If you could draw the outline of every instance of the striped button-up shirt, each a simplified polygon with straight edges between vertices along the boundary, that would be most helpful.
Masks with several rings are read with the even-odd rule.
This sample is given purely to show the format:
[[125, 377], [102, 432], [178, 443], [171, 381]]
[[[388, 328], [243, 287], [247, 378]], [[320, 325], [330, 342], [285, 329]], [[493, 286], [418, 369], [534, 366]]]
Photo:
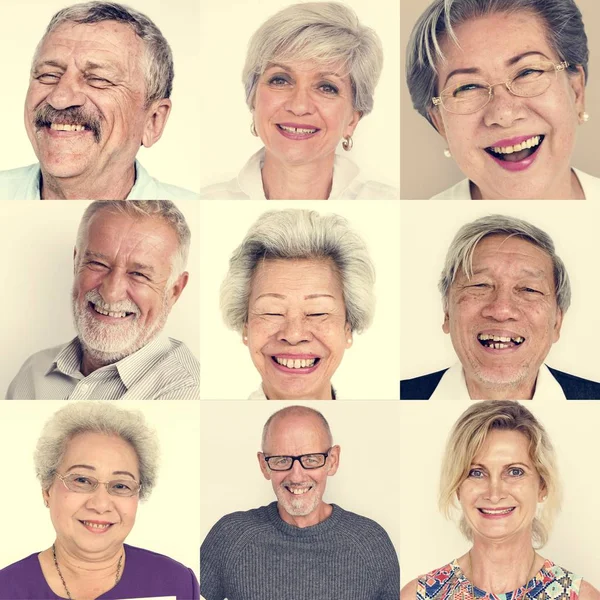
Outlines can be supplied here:
[[81, 372], [82, 349], [78, 337], [65, 345], [41, 351], [31, 356], [24, 364], [10, 385], [7, 394], [7, 399], [71, 399], [75, 400], [90, 399], [100, 400], [133, 399], [169, 399], [186, 400], [199, 399], [200, 364], [184, 343], [160, 334], [138, 351], [113, 364], [102, 367], [85, 376]]

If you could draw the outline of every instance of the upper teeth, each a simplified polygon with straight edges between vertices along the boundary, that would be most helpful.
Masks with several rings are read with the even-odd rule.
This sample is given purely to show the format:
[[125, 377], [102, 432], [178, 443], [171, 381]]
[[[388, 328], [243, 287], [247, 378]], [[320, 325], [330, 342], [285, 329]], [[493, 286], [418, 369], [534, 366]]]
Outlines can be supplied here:
[[278, 126], [285, 131], [293, 133], [307, 134], [314, 133], [318, 130], [316, 129], [297, 128], [281, 125]]
[[59, 131], [83, 131], [86, 127], [83, 125], [77, 125], [73, 124], [73, 125], [68, 124], [52, 123], [50, 127], [51, 129]]
[[83, 522], [86, 526], [99, 529], [103, 529], [108, 528], [110, 524], [108, 523], [104, 524], [88, 522], [89, 521], [85, 521]]
[[287, 359], [283, 358], [275, 357], [278, 364], [285, 366], [288, 368], [296, 368], [312, 367], [314, 364], [316, 359]]
[[99, 305], [95, 304], [94, 309], [101, 314], [109, 316], [115, 318], [122, 318], [127, 316], [127, 313], [124, 311], [115, 312], [106, 310], [100, 307]]
[[510, 338], [512, 337], [497, 336], [489, 334], [479, 334], [477, 339], [484, 341], [488, 340], [492, 340], [495, 342], [500, 342], [507, 343], [511, 341], [518, 343], [522, 343], [525, 339], [521, 337]]
[[541, 136], [534, 136], [518, 144], [512, 146], [502, 147], [492, 147], [492, 150], [497, 153], [504, 154], [510, 154], [514, 152], [520, 151], [524, 149], [533, 147], [538, 145], [541, 140]]
[[295, 495], [298, 495], [303, 494], [309, 491], [311, 489], [308, 487], [306, 488], [288, 488], [289, 491]]
[[485, 509], [481, 508], [480, 511], [486, 514], [507, 514], [513, 510], [513, 508], [503, 509]]

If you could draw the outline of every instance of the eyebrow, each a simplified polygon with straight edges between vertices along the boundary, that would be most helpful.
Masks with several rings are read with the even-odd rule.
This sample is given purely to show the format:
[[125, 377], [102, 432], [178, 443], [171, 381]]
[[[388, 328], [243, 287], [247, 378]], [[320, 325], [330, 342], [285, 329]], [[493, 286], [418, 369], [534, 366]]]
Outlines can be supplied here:
[[[86, 250], [84, 254], [84, 258], [99, 258], [105, 261], [110, 261], [110, 258], [106, 255], [102, 253], [88, 250]], [[131, 269], [147, 271], [153, 273], [156, 271], [152, 265], [136, 262], [130, 266]]]
[[[502, 468], [505, 468], [517, 466], [521, 466], [529, 468], [532, 468], [532, 465], [528, 463], [524, 463], [519, 461], [515, 462], [513, 462], [503, 465]], [[473, 463], [469, 466], [472, 468], [477, 467], [487, 468], [486, 466], [480, 463]]]
[[[546, 274], [543, 270], [539, 269], [532, 269], [524, 267], [519, 270], [526, 275], [533, 277], [537, 279], [544, 279]], [[486, 273], [491, 270], [487, 268], [473, 269], [472, 276], [481, 274]]]
[[[73, 465], [67, 469], [67, 473], [74, 469], [79, 468], [87, 469], [89, 470], [96, 471], [96, 468], [94, 466], [82, 464], [77, 464]], [[126, 475], [130, 477], [135, 480], [135, 476], [129, 472], [127, 471], [115, 471], [111, 474], [116, 475]]]
[[[524, 58], [534, 55], [541, 56], [548, 60], [552, 60], [542, 52], [536, 51], [528, 51], [517, 55], [511, 58], [506, 61], [506, 66], [511, 66], [515, 64]], [[444, 87], [445, 87], [449, 79], [455, 75], [460, 74], [480, 74], [481, 70], [476, 67], [472, 67], [468, 68], [462, 68], [456, 69], [450, 72], [446, 78], [444, 83]]]
[[56, 67], [62, 70], [68, 69], [66, 63], [56, 60], [46, 60], [41, 62], [34, 65], [33, 72], [36, 73], [40, 70], [39, 69], [45, 66], [49, 66]]
[[[265, 72], [273, 68], [280, 68], [288, 72], [292, 72], [294, 70], [289, 66], [278, 63], [269, 63], [265, 69]], [[334, 76], [340, 79], [344, 79], [342, 75], [334, 71], [324, 71], [316, 73], [317, 78], [321, 78], [329, 76]]]
[[[305, 300], [318, 298], [322, 297], [326, 297], [334, 299], [336, 297], [330, 294], [320, 293], [310, 294], [304, 297]], [[279, 299], [286, 299], [285, 295], [274, 293], [266, 293], [262, 294], [256, 298], [256, 301], [262, 298], [269, 297], [273, 297]]]

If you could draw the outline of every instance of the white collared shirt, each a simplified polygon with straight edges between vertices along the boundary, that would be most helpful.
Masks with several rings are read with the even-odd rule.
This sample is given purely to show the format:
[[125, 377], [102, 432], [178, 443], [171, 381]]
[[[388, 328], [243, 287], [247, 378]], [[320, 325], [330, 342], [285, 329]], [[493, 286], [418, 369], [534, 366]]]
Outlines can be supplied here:
[[[41, 171], [39, 163], [24, 167], [0, 172], [0, 200], [41, 200]], [[182, 188], [162, 183], [150, 176], [137, 159], [135, 165], [136, 176], [134, 185], [126, 199], [131, 200], [193, 200], [198, 199], [198, 194]]]
[[[329, 199], [371, 199], [378, 200], [399, 199], [399, 191], [392, 187], [374, 181], [364, 182], [356, 181], [360, 170], [352, 161], [345, 157], [336, 154], [334, 164], [333, 181]], [[200, 191], [200, 199], [216, 199], [239, 200], [243, 199], [262, 200], [266, 199], [263, 187], [261, 170], [264, 164], [265, 148], [263, 147], [251, 157], [235, 179], [206, 187]]]
[[[436, 195], [431, 198], [433, 200], [472, 200], [469, 179], [464, 179], [455, 185]], [[577, 169], [573, 169], [580, 183], [586, 199], [595, 199], [600, 197], [600, 178], [592, 176]]]
[[[472, 401], [469, 395], [464, 375], [464, 371], [459, 361], [446, 371], [442, 377], [430, 398], [430, 401], [459, 402], [466, 404]], [[560, 402], [567, 399], [559, 383], [553, 376], [546, 365], [543, 364], [539, 369], [534, 394], [532, 400], [538, 400], [544, 403], [545, 406], [552, 402]]]

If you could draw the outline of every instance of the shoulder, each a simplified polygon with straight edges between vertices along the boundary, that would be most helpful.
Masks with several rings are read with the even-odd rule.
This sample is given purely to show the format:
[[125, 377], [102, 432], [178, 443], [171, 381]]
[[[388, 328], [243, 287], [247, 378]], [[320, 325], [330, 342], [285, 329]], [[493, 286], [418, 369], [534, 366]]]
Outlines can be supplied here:
[[583, 190], [586, 199], [595, 199], [600, 193], [600, 178], [590, 175], [584, 172], [577, 169], [574, 169], [575, 172]]
[[370, 199], [375, 200], [396, 200], [400, 198], [400, 194], [398, 189], [388, 185], [379, 182], [373, 181], [360, 182], [356, 181], [342, 194], [341, 199], [357, 199], [366, 200]]
[[39, 164], [34, 164], [28, 166], [4, 171], [0, 171], [0, 200], [10, 200], [14, 199], [23, 200], [27, 200], [36, 199], [39, 195], [39, 189], [38, 180], [40, 172]]
[[237, 511], [223, 516], [212, 528], [211, 533], [219, 531], [225, 533], [241, 528], [240, 532], [249, 528], [262, 527], [270, 523], [268, 514], [269, 506], [264, 506], [246, 511]]
[[431, 198], [433, 200], [471, 200], [470, 184], [468, 179], [464, 179], [455, 185], [436, 195]]
[[444, 374], [448, 369], [444, 369], [439, 371], [414, 378], [403, 380], [400, 383], [400, 399], [405, 400], [424, 400], [429, 399], [435, 390], [441, 379]]
[[0, 569], [0, 583], [4, 584], [4, 583], [9, 581], [13, 578], [18, 578], [24, 575], [31, 575], [32, 570], [36, 569], [40, 569], [39, 561], [37, 557], [39, 553], [35, 553], [18, 561], [4, 568]]
[[249, 197], [246, 193], [242, 191], [236, 178], [205, 187], [200, 190], [200, 199], [213, 199], [238, 200], [249, 199]]
[[405, 585], [401, 590], [400, 597], [401, 595], [402, 600], [416, 600], [417, 594], [417, 586], [418, 580], [414, 579]]
[[126, 561], [130, 563], [135, 562], [136, 564], [143, 563], [147, 569], [157, 569], [163, 574], [180, 574], [189, 572], [189, 569], [181, 563], [165, 555], [145, 549], [125, 544]]
[[334, 505], [334, 510], [341, 511], [340, 520], [340, 526], [337, 531], [337, 535], [346, 537], [361, 547], [368, 548], [370, 552], [375, 553], [377, 549], [386, 553], [391, 550], [395, 553], [392, 543], [385, 529], [377, 522], [367, 517], [342, 509], [338, 505]]
[[33, 554], [10, 565], [0, 570], [0, 600], [9, 600], [28, 599], [34, 597], [41, 597], [43, 593], [49, 591], [48, 585], [44, 591], [44, 581], [38, 558], [38, 553]]
[[127, 198], [129, 200], [198, 200], [198, 193], [173, 185], [164, 183], [151, 176], [145, 169], [138, 160], [135, 161], [136, 173], [136, 181], [130, 193]]
[[600, 399], [600, 383], [579, 377], [548, 367], [549, 370], [561, 387], [567, 399]]
[[600, 600], [600, 591], [588, 582], [584, 580], [582, 581], [580, 586], [578, 600]]

